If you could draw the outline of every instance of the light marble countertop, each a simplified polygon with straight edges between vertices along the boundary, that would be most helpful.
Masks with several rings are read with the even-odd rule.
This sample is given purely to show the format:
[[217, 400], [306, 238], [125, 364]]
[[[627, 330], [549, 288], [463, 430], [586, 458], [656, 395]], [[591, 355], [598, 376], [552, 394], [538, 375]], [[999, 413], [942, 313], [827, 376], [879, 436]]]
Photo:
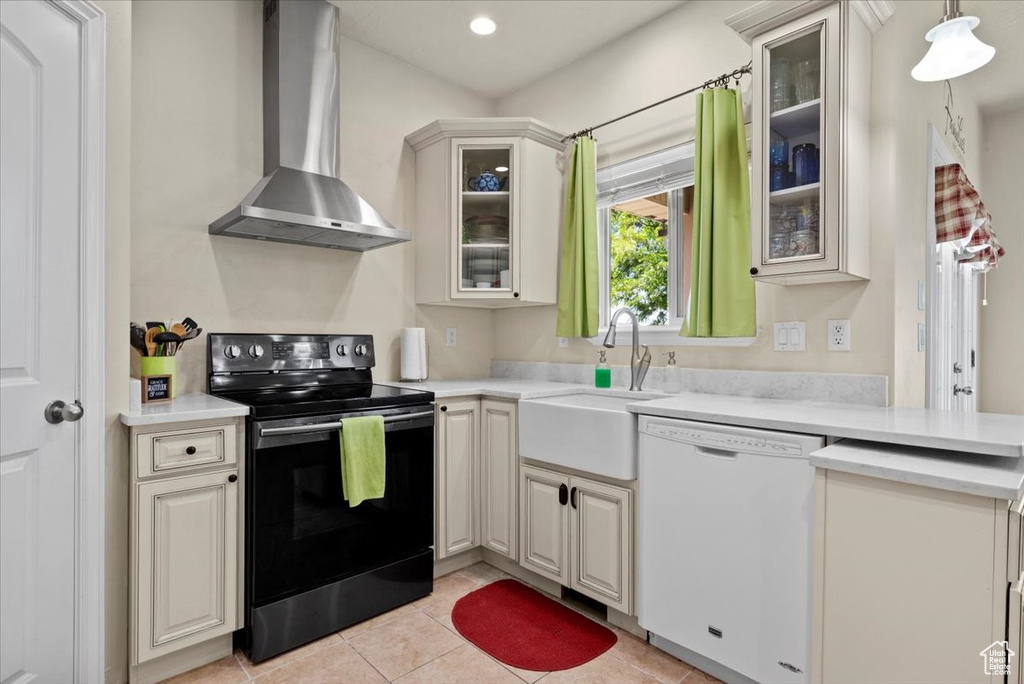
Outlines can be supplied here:
[[380, 382], [380, 384], [430, 391], [439, 399], [467, 396], [476, 396], [517, 400], [549, 397], [583, 392], [604, 393], [616, 396], [628, 397], [632, 396], [658, 398], [673, 395], [655, 390], [639, 392], [631, 392], [623, 388], [597, 388], [591, 385], [539, 380], [529, 380], [509, 378], [483, 378], [460, 380], [428, 380], [421, 382]]
[[1024, 416], [978, 413], [949, 412], [919, 408], [887, 407], [809, 402], [704, 394], [683, 394], [658, 400], [636, 402], [628, 405], [628, 410], [640, 414], [853, 439], [1013, 458], [1024, 457]]
[[1016, 500], [1024, 494], [1024, 459], [1010, 459], [998, 456], [978, 456], [966, 460], [960, 452], [883, 444], [845, 439], [811, 453], [810, 464], [818, 467], [871, 477], [1000, 499]]
[[854, 404], [811, 402], [686, 392], [674, 394], [655, 390], [634, 393], [621, 388], [599, 389], [589, 385], [559, 382], [505, 378], [482, 378], [463, 380], [430, 380], [418, 383], [383, 383], [432, 391], [438, 399], [466, 396], [492, 397], [518, 400], [556, 396], [580, 392], [603, 393], [641, 399], [628, 405], [630, 412], [673, 418], [870, 441], [1013, 458], [1024, 457], [1024, 417], [996, 414], [945, 412], [920, 408], [878, 407]]
[[203, 393], [193, 393], [180, 395], [168, 403], [141, 405], [138, 387], [133, 387], [132, 400], [129, 410], [121, 413], [121, 423], [129, 427], [192, 421], [239, 417], [248, 415], [250, 411], [249, 406]]

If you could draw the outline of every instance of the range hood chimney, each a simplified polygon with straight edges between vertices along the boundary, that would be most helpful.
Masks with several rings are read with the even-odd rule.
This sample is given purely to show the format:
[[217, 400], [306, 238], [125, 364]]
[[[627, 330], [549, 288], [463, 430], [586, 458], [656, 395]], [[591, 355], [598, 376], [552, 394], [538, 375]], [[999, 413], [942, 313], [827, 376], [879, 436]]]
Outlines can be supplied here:
[[339, 35], [339, 9], [324, 0], [264, 0], [263, 80], [264, 176], [239, 205], [208, 226], [211, 234], [276, 241], [358, 251], [363, 251], [411, 240], [411, 233], [394, 227], [338, 177], [339, 88], [337, 50]]

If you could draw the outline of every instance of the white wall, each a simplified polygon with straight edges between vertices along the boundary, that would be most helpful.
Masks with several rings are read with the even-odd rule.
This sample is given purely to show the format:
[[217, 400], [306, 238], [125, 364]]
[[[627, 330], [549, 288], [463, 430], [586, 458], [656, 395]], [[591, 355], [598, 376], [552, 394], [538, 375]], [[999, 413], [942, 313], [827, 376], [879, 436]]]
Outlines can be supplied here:
[[1007, 252], [999, 267], [988, 274], [988, 306], [980, 309], [980, 341], [978, 359], [979, 381], [979, 411], [1024, 414], [1024, 195], [1022, 181], [1024, 177], [1024, 108], [985, 117], [981, 167], [981, 196], [993, 218], [994, 229]]
[[[924, 34], [937, 19], [930, 3], [898, 3], [895, 16], [874, 37], [872, 53], [872, 197], [871, 240], [871, 281], [787, 287], [758, 283], [756, 290], [760, 334], [753, 348], [676, 348], [679, 365], [691, 367], [882, 374], [890, 377], [890, 402], [917, 406], [924, 401], [924, 356], [916, 347], [917, 323], [925, 318], [916, 309], [916, 281], [923, 278], [927, 122], [943, 123], [941, 84], [921, 84], [910, 79], [909, 70], [925, 52]], [[751, 58], [750, 47], [723, 22], [744, 3], [693, 1], [592, 54], [499, 101], [498, 110], [502, 116], [529, 115], [568, 131], [586, 127], [673, 94], [742, 65]], [[693, 97], [686, 97], [596, 132], [600, 167], [694, 138]], [[558, 349], [554, 333], [554, 307], [497, 313], [496, 359], [585, 362], [596, 361], [597, 351], [588, 341], [572, 340], [568, 349]], [[774, 321], [805, 320], [808, 351], [801, 353], [778, 353], [772, 349], [771, 326]], [[849, 318], [852, 326], [852, 350], [848, 353], [827, 352], [826, 327], [830, 318]], [[969, 90], [958, 85], [959, 100], [970, 126], [978, 121]], [[628, 350], [616, 349], [611, 356], [613, 363], [627, 363]], [[656, 364], [664, 364], [666, 348], [653, 349]], [[751, 81], [747, 77], [741, 90], [749, 106]]]
[[[487, 375], [492, 343], [491, 312], [455, 309], [417, 309], [413, 304], [413, 245], [409, 243], [363, 254], [208, 235], [207, 224], [235, 205], [262, 176], [262, 18], [260, 2], [244, 1], [149, 1], [135, 4], [133, 48], [132, 249], [131, 314], [138, 321], [193, 317], [208, 332], [226, 331], [315, 333], [339, 330], [373, 334], [377, 340], [378, 378], [398, 379], [398, 337], [403, 326], [424, 325], [430, 330], [433, 375]], [[470, 117], [491, 115], [493, 103], [350, 40], [343, 40], [339, 57], [341, 86], [341, 176], [391, 222], [414, 231], [414, 158], [402, 140], [407, 133], [438, 117]], [[205, 388], [205, 341], [202, 337], [179, 353], [179, 386], [186, 392]], [[439, 333], [446, 326], [460, 327], [460, 347], [447, 351]]]

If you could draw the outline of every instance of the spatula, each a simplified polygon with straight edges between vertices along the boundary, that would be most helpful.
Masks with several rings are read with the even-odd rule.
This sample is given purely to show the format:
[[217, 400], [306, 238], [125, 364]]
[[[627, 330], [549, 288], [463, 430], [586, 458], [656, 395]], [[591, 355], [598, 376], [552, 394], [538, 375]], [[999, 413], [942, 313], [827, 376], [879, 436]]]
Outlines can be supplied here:
[[161, 332], [158, 327], [151, 327], [146, 331], [145, 338], [145, 343], [148, 356], [157, 356], [158, 346], [155, 340], [155, 336]]

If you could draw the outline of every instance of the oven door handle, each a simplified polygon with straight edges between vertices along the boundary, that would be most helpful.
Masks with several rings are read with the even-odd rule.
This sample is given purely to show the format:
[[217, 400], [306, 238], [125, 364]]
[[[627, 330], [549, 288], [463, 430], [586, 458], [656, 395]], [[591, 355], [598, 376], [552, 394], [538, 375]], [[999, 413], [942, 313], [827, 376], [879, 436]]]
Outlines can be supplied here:
[[[259, 433], [260, 437], [279, 435], [290, 435], [339, 430], [343, 429], [344, 420], [327, 423], [266, 428], [260, 428]], [[384, 422], [389, 423], [430, 417], [434, 416], [434, 411], [424, 411], [420, 412], [389, 415], [384, 417]]]

